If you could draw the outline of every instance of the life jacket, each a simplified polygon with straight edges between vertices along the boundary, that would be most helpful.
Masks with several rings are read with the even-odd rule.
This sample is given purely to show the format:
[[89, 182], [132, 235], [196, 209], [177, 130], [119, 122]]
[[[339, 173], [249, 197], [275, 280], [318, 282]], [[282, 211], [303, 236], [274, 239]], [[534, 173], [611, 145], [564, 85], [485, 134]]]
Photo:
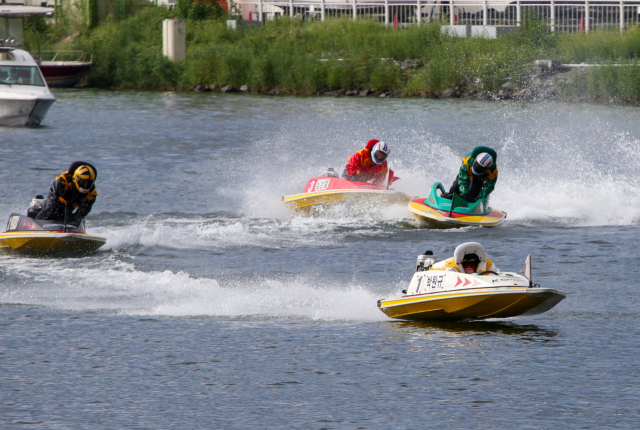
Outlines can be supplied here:
[[83, 194], [78, 191], [73, 181], [73, 173], [66, 171], [56, 178], [64, 187], [63, 194], [57, 197], [61, 203], [66, 206], [71, 205], [75, 208], [79, 206], [79, 202], [86, 201], [95, 201], [98, 194], [94, 183], [89, 193]]
[[359, 176], [364, 175], [372, 177], [379, 177], [383, 180], [386, 176], [388, 172], [388, 166], [386, 161], [379, 165], [374, 163], [371, 158], [371, 151], [366, 148], [355, 153], [349, 160], [345, 168], [351, 177], [355, 175]]
[[[461, 264], [456, 263], [454, 256], [448, 259], [438, 262], [431, 266], [430, 270], [451, 271], [461, 273], [465, 273], [463, 268]], [[487, 258], [486, 261], [481, 261], [478, 265], [477, 269], [475, 273], [480, 273], [486, 271], [490, 271], [499, 272], [499, 270], [495, 264], [491, 260]]]

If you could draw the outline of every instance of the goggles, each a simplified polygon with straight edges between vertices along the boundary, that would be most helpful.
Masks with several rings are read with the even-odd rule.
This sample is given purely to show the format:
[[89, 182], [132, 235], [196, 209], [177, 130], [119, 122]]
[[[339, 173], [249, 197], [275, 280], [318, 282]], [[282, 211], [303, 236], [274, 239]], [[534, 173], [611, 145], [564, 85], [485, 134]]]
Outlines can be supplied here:
[[465, 255], [462, 261], [463, 265], [465, 263], [479, 263], [480, 261], [479, 257], [475, 254], [471, 254], [469, 255]]

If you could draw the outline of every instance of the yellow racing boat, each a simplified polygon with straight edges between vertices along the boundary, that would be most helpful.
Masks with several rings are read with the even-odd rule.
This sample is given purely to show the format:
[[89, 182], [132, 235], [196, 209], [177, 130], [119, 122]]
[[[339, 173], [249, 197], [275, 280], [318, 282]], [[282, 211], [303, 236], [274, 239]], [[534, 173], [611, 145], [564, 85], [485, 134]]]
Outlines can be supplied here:
[[37, 220], [28, 216], [12, 213], [9, 218], [5, 232], [0, 234], [0, 251], [31, 256], [82, 256], [95, 252], [106, 243], [106, 238], [90, 235], [86, 233], [84, 220], [66, 223], [59, 221]]
[[383, 313], [392, 318], [405, 320], [426, 321], [446, 321], [473, 320], [493, 318], [506, 318], [525, 315], [535, 315], [548, 311], [565, 298], [565, 293], [551, 288], [544, 288], [531, 282], [531, 256], [526, 257], [525, 276], [512, 272], [482, 271], [478, 273], [469, 274], [432, 268], [436, 258], [428, 252], [418, 257], [417, 271], [402, 296], [379, 300], [377, 305]]

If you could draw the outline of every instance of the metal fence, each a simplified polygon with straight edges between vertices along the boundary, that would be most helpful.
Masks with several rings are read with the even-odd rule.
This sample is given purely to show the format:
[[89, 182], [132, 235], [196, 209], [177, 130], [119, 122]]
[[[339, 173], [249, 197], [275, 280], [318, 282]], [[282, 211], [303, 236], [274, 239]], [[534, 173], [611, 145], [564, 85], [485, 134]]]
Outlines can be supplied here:
[[623, 29], [632, 25], [638, 25], [640, 16], [640, 0], [631, 1], [619, 0], [578, 0], [546, 1], [524, 0], [511, 1], [507, 0], [459, 0], [437, 1], [415, 0], [286, 0], [242, 0], [237, 3], [242, 13], [244, 19], [256, 21], [270, 20], [280, 16], [289, 16], [304, 20], [351, 19], [369, 19], [401, 28], [422, 23], [435, 21], [451, 25], [476, 25], [519, 26], [528, 18], [534, 18], [548, 24], [552, 31], [577, 32], [587, 32], [599, 29]]

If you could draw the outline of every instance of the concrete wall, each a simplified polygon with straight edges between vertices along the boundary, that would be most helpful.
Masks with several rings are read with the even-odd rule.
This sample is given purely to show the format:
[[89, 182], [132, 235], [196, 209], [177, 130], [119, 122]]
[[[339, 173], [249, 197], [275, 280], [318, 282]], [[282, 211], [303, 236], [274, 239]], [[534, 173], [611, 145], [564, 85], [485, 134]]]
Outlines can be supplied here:
[[174, 61], [183, 61], [186, 57], [186, 24], [185, 20], [173, 19], [168, 19], [163, 21], [163, 54], [170, 59]]

